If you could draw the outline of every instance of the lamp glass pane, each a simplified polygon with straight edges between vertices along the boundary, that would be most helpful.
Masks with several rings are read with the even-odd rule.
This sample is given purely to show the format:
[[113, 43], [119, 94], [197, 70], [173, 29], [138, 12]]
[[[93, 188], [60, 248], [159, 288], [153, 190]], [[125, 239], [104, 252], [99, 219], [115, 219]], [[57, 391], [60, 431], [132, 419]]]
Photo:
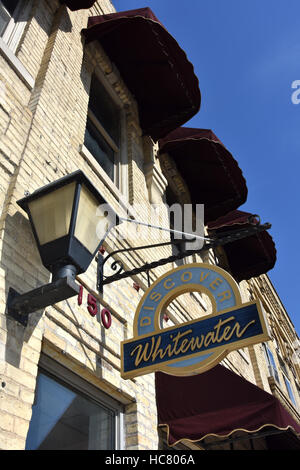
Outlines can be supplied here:
[[28, 205], [35, 228], [39, 241], [40, 245], [43, 245], [49, 242], [62, 237], [68, 234], [70, 225], [75, 189], [76, 183], [73, 182], [30, 202]]
[[74, 235], [88, 250], [92, 254], [93, 254], [104, 237], [110, 225], [110, 221], [101, 210], [101, 204], [89, 190], [83, 185], [81, 189], [79, 204], [76, 223], [75, 231]]

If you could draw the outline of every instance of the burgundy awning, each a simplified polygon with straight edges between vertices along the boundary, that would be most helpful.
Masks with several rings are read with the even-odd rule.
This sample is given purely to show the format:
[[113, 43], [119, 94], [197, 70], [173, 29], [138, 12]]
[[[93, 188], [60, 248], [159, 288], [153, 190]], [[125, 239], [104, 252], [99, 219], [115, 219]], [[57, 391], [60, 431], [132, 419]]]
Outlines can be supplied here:
[[88, 9], [92, 7], [96, 1], [97, 0], [60, 0], [60, 3], [65, 4], [70, 10], [74, 11], [82, 9]]
[[180, 173], [188, 187], [190, 192], [193, 204], [204, 204], [204, 211], [205, 223], [212, 221], [235, 209], [245, 202], [247, 198], [247, 186], [241, 170], [236, 161], [229, 152], [211, 130], [181, 127], [172, 132], [159, 141], [160, 154], [167, 153], [173, 158]]
[[[210, 436], [224, 437], [232, 435], [236, 432], [241, 430], [252, 433], [264, 430], [271, 433], [274, 429], [293, 432], [299, 435], [300, 431], [300, 426], [281, 404], [277, 398], [221, 365], [217, 365], [213, 369], [198, 375], [186, 377], [176, 377], [159, 372], [155, 374], [158, 421], [159, 426], [166, 426], [168, 431], [168, 444], [173, 445], [186, 438], [192, 441], [200, 441]], [[296, 439], [298, 444], [300, 449], [300, 440]]]
[[199, 111], [201, 99], [198, 80], [194, 73], [193, 65], [189, 62], [185, 53], [149, 8], [126, 11], [89, 18], [88, 27], [82, 30], [87, 42], [98, 40], [112, 61], [117, 67], [124, 81], [138, 102], [141, 127], [144, 134], [150, 135], [155, 142], [172, 130], [186, 122]]
[[228, 228], [237, 225], [254, 224], [254, 225], [259, 223], [259, 216], [255, 214], [252, 214], [244, 211], [236, 210], [229, 213], [224, 216], [219, 218], [215, 221], [208, 224], [208, 228], [211, 230], [217, 230], [224, 229], [228, 230]]
[[[228, 262], [231, 274], [238, 282], [264, 274], [274, 267], [276, 260], [276, 248], [273, 240], [270, 234], [266, 230], [242, 239], [234, 241], [223, 246]], [[226, 232], [229, 233], [240, 228], [247, 228], [252, 224], [258, 223], [257, 217], [247, 212], [236, 210], [219, 219], [212, 223], [208, 223], [208, 229], [211, 234], [212, 230], [219, 237]]]

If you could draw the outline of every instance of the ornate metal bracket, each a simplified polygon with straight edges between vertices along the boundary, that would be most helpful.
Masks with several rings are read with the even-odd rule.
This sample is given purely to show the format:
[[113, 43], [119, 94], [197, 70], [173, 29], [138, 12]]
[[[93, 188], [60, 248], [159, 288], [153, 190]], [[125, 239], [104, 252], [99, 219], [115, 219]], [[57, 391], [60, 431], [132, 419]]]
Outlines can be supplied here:
[[[117, 251], [111, 252], [105, 259], [100, 250], [97, 256], [97, 289], [99, 293], [103, 294], [103, 285], [108, 284], [117, 280], [137, 274], [142, 272], [146, 272], [148, 277], [148, 284], [150, 284], [149, 272], [152, 267], [151, 264], [145, 264], [139, 268], [129, 271], [125, 271], [124, 264], [119, 260], [114, 260], [110, 266], [113, 271], [118, 271], [113, 275], [108, 277], [104, 275], [104, 266], [109, 259], [120, 253], [130, 252], [137, 251], [171, 245], [179, 245], [183, 240], [172, 240], [172, 241], [155, 244], [116, 250]], [[189, 240], [191, 243], [195, 240], [194, 238]], [[134, 271], [138, 270], [138, 272]]]
[[[174, 245], [179, 244], [183, 240], [175, 240], [168, 242], [137, 247], [122, 249], [112, 252], [105, 258], [99, 251], [97, 261], [97, 288], [99, 293], [103, 294], [103, 286], [110, 283], [145, 272], [148, 274], [148, 283], [149, 281], [149, 271], [155, 268], [184, 258], [195, 254], [199, 254], [217, 246], [222, 246], [233, 241], [245, 238], [260, 232], [267, 230], [271, 228], [271, 224], [267, 223], [263, 224], [257, 223], [248, 227], [229, 232], [223, 232], [221, 237], [213, 239], [209, 242], [205, 243], [201, 249], [183, 251], [175, 255], [145, 264], [141, 266], [128, 271], [125, 270], [123, 263], [119, 260], [112, 261], [110, 268], [117, 272], [113, 275], [107, 276], [104, 275], [104, 267], [108, 260], [121, 253], [130, 252], [147, 249], [155, 248], [168, 245]], [[190, 241], [195, 241], [191, 239]]]

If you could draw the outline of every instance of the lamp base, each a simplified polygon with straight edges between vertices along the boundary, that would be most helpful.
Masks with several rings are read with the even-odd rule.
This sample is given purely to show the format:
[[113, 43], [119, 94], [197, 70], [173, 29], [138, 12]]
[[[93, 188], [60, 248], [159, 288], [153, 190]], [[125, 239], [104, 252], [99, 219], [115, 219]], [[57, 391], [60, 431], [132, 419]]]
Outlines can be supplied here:
[[60, 279], [68, 277], [69, 278], [75, 280], [77, 272], [77, 270], [76, 266], [69, 264], [67, 265], [65, 264], [60, 263], [52, 267], [51, 272], [52, 270], [52, 282], [54, 282]]
[[24, 326], [26, 326], [28, 321], [28, 314], [74, 296], [79, 294], [79, 285], [75, 283], [74, 278], [66, 277], [61, 279], [58, 279], [51, 283], [40, 287], [24, 294], [20, 294], [12, 288], [9, 289], [7, 301], [7, 315], [11, 317]]

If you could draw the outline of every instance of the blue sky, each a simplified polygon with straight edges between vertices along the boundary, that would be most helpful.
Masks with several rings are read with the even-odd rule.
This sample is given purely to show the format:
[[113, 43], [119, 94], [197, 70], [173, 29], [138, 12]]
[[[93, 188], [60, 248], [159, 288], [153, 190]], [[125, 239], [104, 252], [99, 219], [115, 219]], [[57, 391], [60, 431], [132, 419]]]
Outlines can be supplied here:
[[300, 80], [300, 12], [299, 1], [293, 0], [243, 0], [179, 0], [114, 0], [117, 11], [144, 7], [148, 6], [178, 42], [192, 63], [199, 81], [202, 98], [201, 110], [186, 126], [212, 129], [238, 162], [248, 183], [248, 200], [240, 209], [259, 214], [262, 222], [270, 222], [272, 226], [270, 232], [276, 244], [277, 252], [277, 264], [268, 274], [299, 334], [300, 330], [300, 316], [298, 304], [299, 262], [299, 250], [298, 243], [300, 224], [298, 217], [300, 156], [300, 104], [292, 104], [293, 91], [300, 98], [292, 84], [295, 80]]

